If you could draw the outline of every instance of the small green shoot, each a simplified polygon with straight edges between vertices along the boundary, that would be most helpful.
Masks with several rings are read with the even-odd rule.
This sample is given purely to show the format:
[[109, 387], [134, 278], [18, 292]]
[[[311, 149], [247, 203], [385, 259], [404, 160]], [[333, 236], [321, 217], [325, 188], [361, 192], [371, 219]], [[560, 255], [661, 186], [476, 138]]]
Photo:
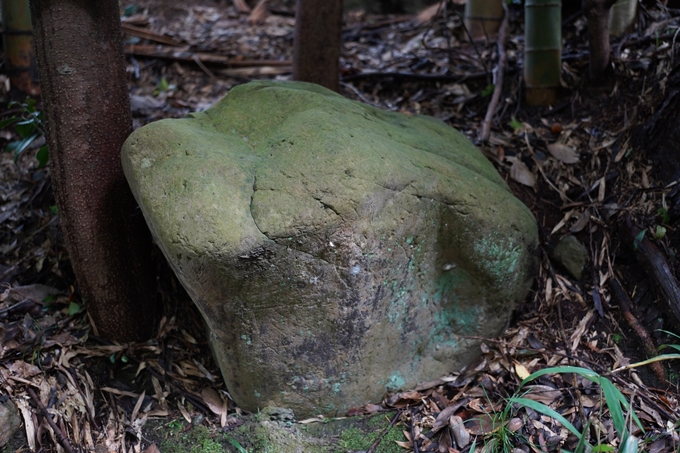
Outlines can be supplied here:
[[516, 132], [521, 129], [524, 125], [521, 121], [517, 120], [513, 115], [511, 118], [510, 125], [514, 132], [515, 131]]
[[657, 214], [660, 218], [661, 216], [662, 223], [667, 224], [670, 222], [670, 216], [666, 208], [662, 207], [661, 207], [657, 210]]
[[493, 84], [488, 84], [484, 89], [481, 94], [482, 97], [486, 97], [492, 94], [495, 88], [495, 85]]
[[162, 77], [160, 81], [157, 84], [155, 89], [153, 92], [154, 97], [159, 95], [159, 94], [167, 92], [176, 90], [177, 86], [173, 84], [169, 84], [166, 78]]

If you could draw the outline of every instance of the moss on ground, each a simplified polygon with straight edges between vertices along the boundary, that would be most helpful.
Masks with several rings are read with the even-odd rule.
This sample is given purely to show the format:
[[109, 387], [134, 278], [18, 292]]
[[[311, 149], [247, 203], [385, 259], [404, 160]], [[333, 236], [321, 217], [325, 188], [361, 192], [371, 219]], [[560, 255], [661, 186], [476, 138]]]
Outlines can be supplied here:
[[[341, 419], [332, 419], [327, 422], [304, 425], [270, 420], [260, 414], [244, 418], [242, 425], [227, 432], [199, 425], [193, 426], [180, 419], [169, 421], [149, 421], [145, 428], [145, 437], [149, 443], [156, 443], [162, 453], [340, 453], [367, 450], [389, 425], [390, 420], [395, 414], [381, 414], [365, 417], [356, 417]], [[404, 439], [400, 427], [397, 425], [390, 428], [375, 451], [379, 453], [400, 453], [401, 450], [394, 441]]]

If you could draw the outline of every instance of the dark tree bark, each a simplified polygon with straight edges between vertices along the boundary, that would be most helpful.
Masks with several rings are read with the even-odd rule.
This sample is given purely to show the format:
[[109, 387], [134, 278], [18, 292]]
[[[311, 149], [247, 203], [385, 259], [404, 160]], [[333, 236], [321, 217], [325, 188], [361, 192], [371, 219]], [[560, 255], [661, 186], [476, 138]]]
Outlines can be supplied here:
[[99, 336], [121, 341], [150, 338], [154, 325], [154, 308], [155, 282], [150, 255], [150, 235], [126, 182], [120, 160], [120, 147], [132, 130], [132, 126], [120, 28], [118, 0], [30, 0], [38, 64], [42, 88], [54, 188], [62, 228], [78, 284]]
[[587, 20], [589, 37], [589, 50], [590, 54], [589, 63], [589, 72], [591, 80], [597, 84], [602, 83], [607, 74], [610, 62], [611, 49], [609, 38], [609, 12], [616, 0], [584, 0], [584, 9]]
[[294, 41], [293, 79], [319, 84], [335, 91], [339, 91], [339, 60], [341, 41], [343, 0], [297, 0], [296, 7], [296, 17]]

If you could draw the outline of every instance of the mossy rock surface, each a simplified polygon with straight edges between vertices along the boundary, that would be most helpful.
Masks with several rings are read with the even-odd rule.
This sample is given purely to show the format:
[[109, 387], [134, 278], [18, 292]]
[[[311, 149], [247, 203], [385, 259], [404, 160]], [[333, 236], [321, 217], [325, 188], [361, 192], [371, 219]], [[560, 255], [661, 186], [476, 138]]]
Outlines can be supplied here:
[[380, 401], [385, 392], [408, 388], [466, 365], [478, 352], [478, 342], [468, 336], [493, 336], [503, 328], [517, 302], [526, 296], [534, 274], [537, 231], [533, 215], [511, 192], [485, 157], [459, 132], [434, 118], [383, 111], [345, 98], [319, 86], [298, 82], [258, 81], [236, 87], [214, 107], [185, 119], [160, 120], [133, 132], [122, 149], [123, 166], [133, 192], [158, 243], [205, 318], [212, 347], [231, 395], [242, 408], [254, 412], [269, 405], [292, 408], [299, 419], [318, 414], [330, 416], [344, 415], [349, 408]]

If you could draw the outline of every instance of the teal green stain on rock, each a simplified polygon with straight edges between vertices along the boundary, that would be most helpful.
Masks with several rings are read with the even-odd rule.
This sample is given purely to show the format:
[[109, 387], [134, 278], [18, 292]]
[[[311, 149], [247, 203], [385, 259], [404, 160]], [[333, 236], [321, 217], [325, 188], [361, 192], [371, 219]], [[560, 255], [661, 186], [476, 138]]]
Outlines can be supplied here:
[[485, 267], [489, 274], [496, 278], [502, 283], [507, 283], [506, 280], [514, 277], [522, 262], [523, 254], [522, 248], [518, 245], [507, 239], [502, 237], [498, 234], [491, 234], [475, 242], [474, 247], [479, 256], [484, 257], [482, 264]]
[[406, 383], [404, 379], [399, 372], [392, 374], [387, 382], [386, 388], [390, 391], [395, 391], [404, 388]]

